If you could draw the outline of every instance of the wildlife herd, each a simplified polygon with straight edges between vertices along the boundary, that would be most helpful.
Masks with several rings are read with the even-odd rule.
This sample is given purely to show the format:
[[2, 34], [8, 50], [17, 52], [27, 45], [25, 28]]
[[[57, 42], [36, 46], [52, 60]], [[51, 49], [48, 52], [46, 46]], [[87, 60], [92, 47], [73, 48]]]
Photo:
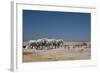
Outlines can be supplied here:
[[53, 39], [41, 38], [43, 39], [31, 40], [27, 41], [29, 42], [24, 42], [23, 44], [23, 48], [26, 49], [32, 49], [41, 50], [48, 49], [46, 50], [51, 49], [64, 48], [70, 49], [71, 48], [83, 48], [81, 47], [86, 48], [90, 48], [91, 47], [90, 43], [85, 42], [81, 42], [77, 43], [77, 42], [73, 44], [70, 43], [69, 45], [67, 42], [67, 45], [65, 41], [62, 40], [64, 39]]
[[62, 39], [53, 39], [43, 38], [41, 39], [34, 40], [30, 40], [27, 42], [23, 42], [23, 62], [30, 62], [45, 61], [52, 61], [67, 60], [73, 60], [86, 59], [90, 59], [91, 55], [91, 44], [90, 42], [86, 42], [70, 41], [65, 41]]
[[27, 46], [23, 45], [23, 48], [27, 48], [34, 49], [34, 48], [38, 50], [39, 49], [43, 50], [44, 49], [49, 49], [58, 48], [63, 46], [63, 40], [61, 39], [55, 40], [57, 39], [50, 39], [44, 38], [42, 39], [32, 40], [28, 41], [27, 45], [25, 45]]

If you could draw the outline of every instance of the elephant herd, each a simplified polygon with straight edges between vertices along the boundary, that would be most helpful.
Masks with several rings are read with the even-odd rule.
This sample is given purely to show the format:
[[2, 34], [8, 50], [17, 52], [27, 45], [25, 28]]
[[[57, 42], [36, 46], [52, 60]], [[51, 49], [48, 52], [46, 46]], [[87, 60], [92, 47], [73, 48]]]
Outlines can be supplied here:
[[23, 46], [23, 48], [27, 48], [34, 49], [34, 48], [38, 50], [39, 48], [39, 50], [46, 49], [50, 49], [63, 47], [63, 40], [61, 39], [52, 39], [42, 38], [44, 39], [31, 40], [27, 42], [29, 43], [25, 46]]

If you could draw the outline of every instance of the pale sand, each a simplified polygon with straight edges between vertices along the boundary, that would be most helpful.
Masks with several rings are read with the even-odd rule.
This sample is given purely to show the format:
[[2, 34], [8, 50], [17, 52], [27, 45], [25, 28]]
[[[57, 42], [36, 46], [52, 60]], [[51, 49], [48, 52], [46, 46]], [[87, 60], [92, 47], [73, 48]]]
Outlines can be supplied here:
[[66, 49], [62, 48], [57, 48], [59, 49], [55, 49], [43, 50], [36, 50], [32, 49], [34, 50], [30, 49], [24, 49], [23, 52], [23, 62], [39, 62], [52, 61], [56, 61], [67, 60], [65, 61], [70, 60], [84, 60], [92, 58], [91, 57], [91, 49], [89, 48], [84, 48], [84, 51], [79, 51], [83, 48], [70, 48], [69, 51], [66, 47]]

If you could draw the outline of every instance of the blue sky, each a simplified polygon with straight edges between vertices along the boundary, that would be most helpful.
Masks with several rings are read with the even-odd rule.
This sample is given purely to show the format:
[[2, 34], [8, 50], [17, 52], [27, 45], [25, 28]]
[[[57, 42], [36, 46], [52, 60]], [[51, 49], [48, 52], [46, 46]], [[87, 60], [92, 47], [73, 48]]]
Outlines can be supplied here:
[[34, 40], [40, 38], [49, 38], [62, 39], [68, 41], [66, 40], [71, 41], [90, 41], [91, 39], [91, 14], [89, 13], [83, 13], [67, 12], [61, 12], [47, 11], [43, 11], [27, 10], [23, 10], [23, 41], [28, 41], [33, 39]]

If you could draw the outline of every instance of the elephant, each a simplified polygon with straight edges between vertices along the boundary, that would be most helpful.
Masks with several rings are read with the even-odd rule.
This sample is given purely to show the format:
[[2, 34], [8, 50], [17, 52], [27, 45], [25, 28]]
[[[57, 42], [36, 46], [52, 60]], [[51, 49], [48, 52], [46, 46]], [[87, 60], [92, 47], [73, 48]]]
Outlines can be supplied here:
[[31, 40], [28, 42], [30, 44], [28, 45], [30, 49], [36, 48], [37, 49], [42, 49], [40, 50], [45, 49], [49, 49], [53, 48], [51, 49], [55, 48], [59, 48], [63, 46], [63, 40], [61, 39], [55, 40], [57, 39], [50, 39], [42, 38], [44, 39]]

